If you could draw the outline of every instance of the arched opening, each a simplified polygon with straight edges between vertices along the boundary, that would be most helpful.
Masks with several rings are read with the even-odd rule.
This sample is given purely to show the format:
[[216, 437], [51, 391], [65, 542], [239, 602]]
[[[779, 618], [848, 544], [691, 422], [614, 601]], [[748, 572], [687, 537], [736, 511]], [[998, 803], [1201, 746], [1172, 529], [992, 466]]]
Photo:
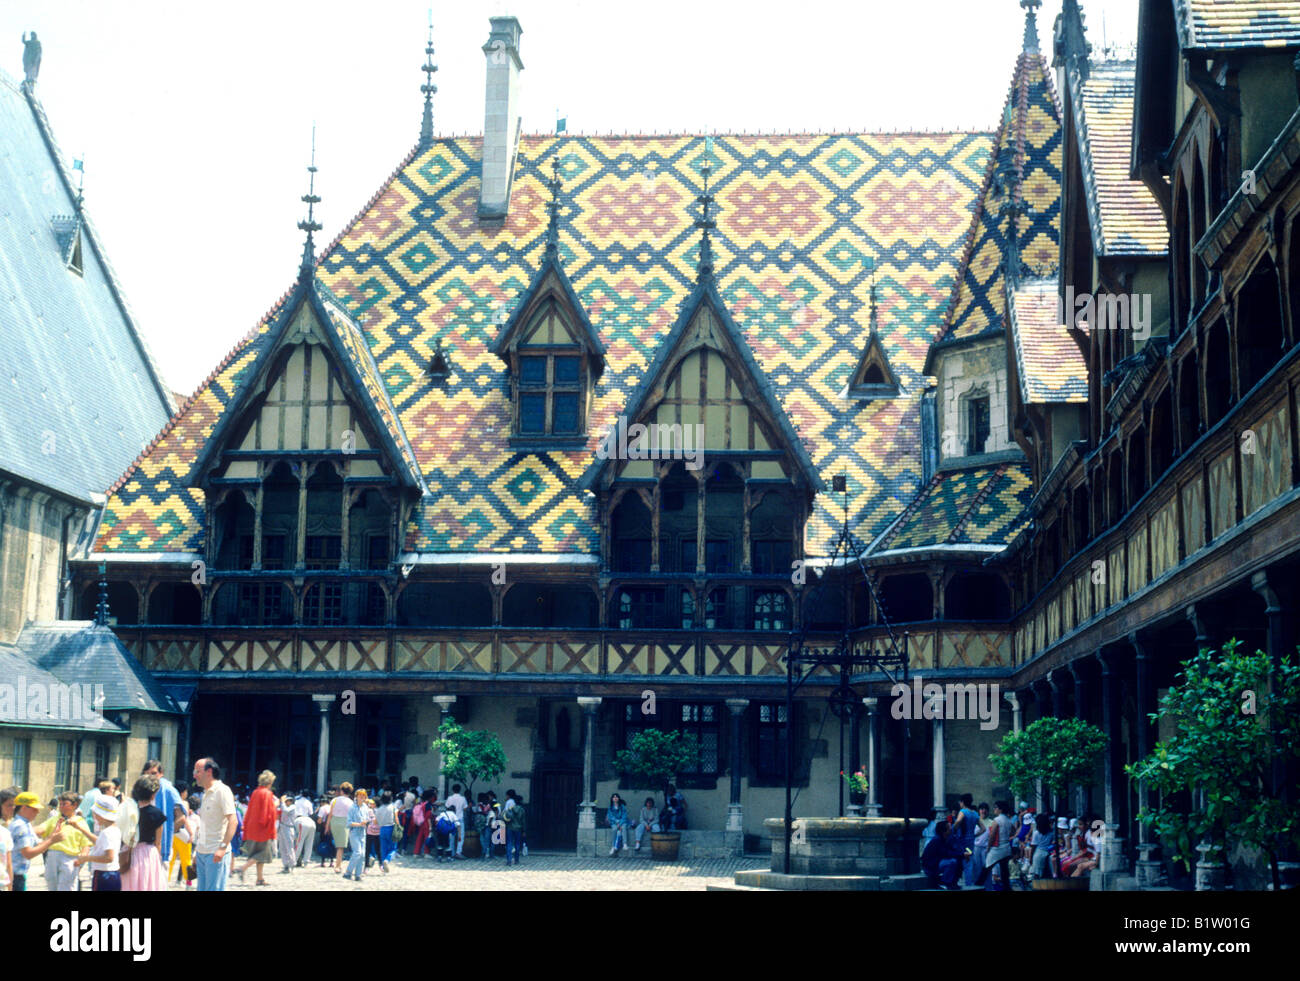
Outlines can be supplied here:
[[904, 573], [883, 578], [879, 593], [884, 614], [892, 624], [928, 621], [934, 618], [933, 593], [929, 576], [922, 573]]
[[197, 587], [188, 582], [182, 583], [162, 583], [156, 586], [150, 594], [148, 608], [148, 623], [153, 624], [176, 625], [197, 625], [201, 623], [202, 611], [201, 595]]
[[1173, 336], [1180, 334], [1190, 319], [1190, 303], [1189, 276], [1191, 265], [1190, 241], [1192, 234], [1186, 188], [1178, 187], [1175, 192], [1176, 212], [1173, 227], [1174, 262], [1172, 271], [1174, 292]]
[[223, 582], [217, 588], [212, 601], [212, 624], [220, 626], [283, 626], [292, 624], [294, 620], [294, 601], [289, 589], [280, 583], [268, 581]]
[[509, 589], [503, 600], [502, 623], [504, 627], [555, 628], [593, 628], [599, 625], [597, 598], [586, 588], [574, 585], [553, 586], [530, 583], [517, 583]]
[[1107, 529], [1105, 472], [1104, 468], [1098, 467], [1092, 471], [1091, 476], [1092, 511], [1093, 519], [1092, 525], [1094, 538]]
[[793, 507], [788, 496], [780, 492], [768, 492], [752, 510], [750, 522], [752, 573], [790, 576], [793, 559]]
[[1196, 440], [1200, 434], [1199, 406], [1198, 401], [1199, 390], [1196, 371], [1197, 362], [1195, 352], [1187, 356], [1179, 363], [1177, 377], [1178, 427], [1179, 447], [1181, 452], [1185, 452]]
[[1283, 351], [1285, 337], [1277, 271], [1270, 257], [1265, 256], [1257, 265], [1238, 297], [1237, 319], [1238, 368], [1240, 375], [1240, 391], [1243, 395], [1257, 384], [1278, 362]]
[[1206, 426], [1207, 430], [1214, 427], [1227, 414], [1232, 404], [1231, 367], [1227, 320], [1221, 318], [1208, 329], [1206, 337], [1204, 372], [1205, 378]]
[[1141, 427], [1129, 438], [1127, 445], [1128, 487], [1128, 499], [1131, 507], [1145, 494], [1149, 486], [1147, 467], [1147, 442], [1145, 429]]
[[396, 619], [399, 626], [426, 627], [492, 627], [492, 599], [487, 585], [473, 582], [412, 582], [398, 596], [396, 606]]
[[213, 511], [214, 528], [213, 534], [216, 545], [216, 562], [219, 569], [244, 570], [251, 569], [253, 562], [253, 536], [256, 518], [254, 509], [241, 491], [232, 490]]
[[705, 505], [705, 548], [706, 572], [710, 574], [726, 574], [739, 571], [741, 564], [744, 494], [744, 477], [732, 465], [721, 463], [708, 468]]
[[342, 554], [342, 511], [343, 479], [332, 463], [327, 461], [318, 465], [307, 481], [305, 556], [306, 569], [336, 569], [340, 566]]
[[[698, 503], [698, 482], [691, 472], [686, 470], [684, 463], [678, 462], [660, 482], [660, 544], [659, 567], [661, 572], [694, 572], [697, 563]], [[630, 521], [641, 535], [641, 527], [638, 519]], [[644, 528], [644, 541], [649, 542], [649, 525]], [[626, 522], [631, 519], [630, 515], [622, 519]]]
[[262, 569], [292, 569], [297, 563], [297, 546], [299, 491], [299, 479], [287, 462], [279, 461], [263, 481], [262, 508]]
[[367, 490], [357, 495], [349, 509], [349, 538], [348, 557], [350, 567], [358, 570], [387, 571], [391, 565], [390, 544], [393, 508], [379, 491]]
[[944, 614], [946, 620], [1006, 620], [1010, 615], [1010, 592], [1001, 576], [983, 571], [963, 570], [954, 574], [945, 588]]
[[1151, 410], [1150, 425], [1151, 484], [1155, 484], [1173, 462], [1173, 429], [1169, 405], [1170, 393], [1165, 391], [1156, 401]]
[[1194, 251], [1194, 246], [1203, 236], [1207, 228], [1206, 205], [1206, 194], [1207, 190], [1199, 154], [1197, 152], [1194, 167], [1194, 177], [1190, 191], [1193, 219], [1189, 251], [1194, 300], [1193, 310], [1198, 309], [1206, 298], [1207, 284], [1207, 277], [1204, 265]]
[[1071, 512], [1073, 523], [1073, 550], [1076, 552], [1082, 549], [1091, 539], [1089, 519], [1090, 504], [1087, 486], [1082, 484], [1073, 491]]
[[[133, 625], [139, 623], [139, 595], [133, 583], [119, 581], [110, 581], [107, 585], [107, 596], [110, 619], [121, 625]], [[80, 595], [77, 608], [77, 618], [84, 620], [95, 620], [99, 597], [99, 585], [96, 581], [86, 585]]]
[[1123, 458], [1121, 453], [1117, 450], [1111, 453], [1107, 471], [1107, 493], [1108, 523], [1111, 528], [1117, 525], [1124, 515], [1123, 474]]
[[[612, 551], [613, 570], [617, 572], [645, 573], [650, 571], [652, 526], [650, 511], [637, 492], [632, 491], [625, 494], [618, 503], [611, 517]], [[679, 571], [694, 571], [694, 555], [692, 552], [690, 568]]]

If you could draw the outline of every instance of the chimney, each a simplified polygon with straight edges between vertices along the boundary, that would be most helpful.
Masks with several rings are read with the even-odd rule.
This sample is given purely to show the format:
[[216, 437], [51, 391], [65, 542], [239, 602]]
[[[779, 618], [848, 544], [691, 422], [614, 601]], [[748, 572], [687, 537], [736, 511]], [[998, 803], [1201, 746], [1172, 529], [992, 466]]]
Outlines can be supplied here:
[[518, 115], [519, 76], [523, 66], [519, 53], [519, 41], [522, 31], [518, 20], [512, 16], [491, 17], [491, 34], [483, 48], [486, 58], [486, 89], [481, 191], [478, 211], [480, 219], [503, 219], [507, 216], [521, 119]]

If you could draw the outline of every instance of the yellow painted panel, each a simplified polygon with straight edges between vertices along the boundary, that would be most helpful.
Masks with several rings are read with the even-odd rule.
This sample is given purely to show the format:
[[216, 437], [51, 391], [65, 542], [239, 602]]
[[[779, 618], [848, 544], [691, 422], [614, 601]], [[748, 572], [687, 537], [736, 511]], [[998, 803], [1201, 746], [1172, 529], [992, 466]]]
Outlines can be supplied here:
[[327, 428], [326, 410], [325, 406], [310, 406], [308, 410], [308, 449], [323, 449], [332, 448], [329, 443]]
[[731, 403], [732, 447], [736, 449], [751, 449], [749, 436], [750, 414], [749, 407], [743, 403]]
[[284, 408], [284, 450], [303, 449], [301, 442], [302, 409], [300, 405], [291, 405]]
[[304, 346], [298, 346], [292, 353], [284, 369], [285, 389], [283, 395], [273, 388], [272, 398], [282, 398], [286, 401], [293, 402], [300, 402], [303, 397], [304, 355]]
[[1212, 535], [1216, 538], [1231, 528], [1235, 523], [1235, 505], [1234, 448], [1226, 451], [1211, 462], [1208, 468], [1208, 476]]
[[779, 462], [771, 460], [759, 460], [752, 463], [752, 476], [757, 479], [784, 479], [786, 476]]
[[734, 448], [727, 440], [726, 428], [727, 416], [727, 407], [723, 405], [710, 405], [705, 408], [705, 446], [710, 449], [730, 449]]
[[683, 361], [679, 369], [681, 381], [681, 398], [686, 401], [696, 402], [700, 401], [699, 370], [700, 351], [690, 353]]
[[356, 460], [351, 463], [350, 475], [357, 477], [377, 477], [382, 476], [383, 472], [382, 468], [376, 460]]
[[1290, 482], [1291, 458], [1289, 428], [1285, 403], [1281, 403], [1249, 429], [1241, 440], [1243, 508], [1245, 514], [1252, 514], [1288, 489]]
[[327, 357], [321, 348], [314, 345], [311, 349], [311, 370], [310, 393], [312, 401], [325, 401], [329, 395], [329, 386], [330, 370]]
[[226, 470], [225, 476], [233, 478], [257, 478], [257, 463], [253, 460], [238, 460], [231, 463]]
[[653, 462], [649, 460], [634, 460], [625, 462], [620, 473], [620, 477], [633, 478], [652, 478], [654, 475], [654, 469]]
[[1183, 506], [1183, 532], [1186, 552], [1189, 556], [1205, 545], [1205, 533], [1204, 488], [1202, 476], [1198, 476], [1181, 487]]
[[709, 350], [707, 366], [707, 398], [715, 400], [719, 400], [725, 397], [727, 385], [727, 372], [726, 365], [720, 355]]

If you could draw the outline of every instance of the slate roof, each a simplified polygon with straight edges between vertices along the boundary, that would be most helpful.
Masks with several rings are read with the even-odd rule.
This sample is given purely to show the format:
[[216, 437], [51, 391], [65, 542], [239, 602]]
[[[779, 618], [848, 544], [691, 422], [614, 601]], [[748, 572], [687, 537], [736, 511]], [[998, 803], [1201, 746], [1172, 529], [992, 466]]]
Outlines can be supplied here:
[[1181, 43], [1184, 48], [1220, 48], [1279, 47], [1300, 44], [1300, 0], [1174, 0]]
[[1054, 277], [1022, 282], [1010, 297], [1010, 322], [1022, 400], [1029, 404], [1054, 403], [1086, 403], [1088, 396], [1087, 364], [1079, 348], [1062, 323], [1058, 280]]
[[82, 274], [69, 270], [67, 262], [78, 226], [74, 185], [40, 104], [30, 99], [15, 81], [0, 70], [0, 132], [4, 135], [0, 160], [0, 345], [6, 354], [0, 372], [0, 469], [82, 501], [106, 491], [129, 462], [165, 423], [175, 408], [132, 318], [89, 218], [83, 212], [80, 222]]
[[1002, 463], [994, 466], [975, 467], [939, 472], [868, 552], [873, 555], [904, 549], [944, 545], [1006, 545], [1018, 534], [1028, 520], [1024, 510], [1034, 495], [1028, 465], [1020, 463]]
[[978, 206], [968, 229], [958, 279], [951, 296], [940, 341], [950, 343], [997, 335], [1004, 327], [1004, 263], [1008, 242], [1000, 212], [1005, 196], [998, 172], [1001, 160], [1013, 162], [1012, 192], [1028, 209], [1018, 219], [1017, 245], [1022, 263], [1032, 268], [1053, 268], [1059, 263], [1061, 171], [1062, 167], [1061, 112], [1045, 59], [1035, 50], [1020, 55], [981, 187]]
[[140, 710], [178, 714], [179, 708], [158, 682], [122, 645], [111, 627], [98, 625], [92, 621], [59, 621], [43, 623], [27, 623], [14, 644], [27, 659], [65, 683], [103, 685], [104, 692], [103, 710]]
[[[75, 683], [63, 680], [35, 664], [19, 648], [9, 644], [0, 643], [0, 684], [10, 687], [0, 697], [0, 725], [40, 728], [52, 728], [109, 734], [126, 733], [127, 729], [104, 718], [98, 710], [81, 708], [77, 717], [67, 717], [52, 710], [48, 693], [55, 691], [61, 686]], [[43, 687], [47, 695], [44, 714], [31, 714], [39, 705], [30, 698], [30, 691], [38, 685]], [[25, 704], [19, 705], [18, 700], [28, 695]]]
[[1078, 141], [1094, 252], [1099, 256], [1166, 256], [1169, 232], [1155, 198], [1144, 183], [1130, 178], [1131, 146], [1136, 63], [1132, 61], [1101, 61], [1091, 64], [1085, 82], [1073, 68], [1069, 73], [1076, 137]]
[[[496, 227], [477, 218], [482, 139], [447, 136], [412, 154], [319, 261], [318, 277], [343, 301], [362, 330], [430, 489], [405, 534], [408, 552], [597, 553], [599, 544], [593, 507], [576, 486], [603, 432], [625, 407], [694, 286], [699, 235], [693, 224], [706, 140], [698, 136], [605, 136], [524, 136], [508, 220]], [[922, 365], [939, 328], [990, 151], [990, 133], [716, 136], [712, 146], [718, 227], [714, 239], [718, 292], [819, 473], [848, 473], [860, 535], [873, 537], [895, 518], [921, 485], [919, 397]], [[558, 152], [564, 179], [560, 261], [606, 349], [606, 369], [597, 384], [586, 450], [516, 451], [509, 447], [510, 406], [504, 365], [491, 349], [499, 327], [541, 265], [547, 221], [544, 165]], [[264, 343], [274, 310], [226, 357], [110, 499], [96, 549], [108, 552], [195, 552], [202, 544], [202, 493], [185, 485], [195, 455]], [[907, 397], [863, 404], [839, 397], [858, 363], [867, 334], [868, 257], [876, 260], [882, 342]], [[819, 504], [808, 533], [811, 554], [827, 549], [841, 518]], [[452, 370], [445, 386], [434, 386], [425, 370], [438, 340]]]

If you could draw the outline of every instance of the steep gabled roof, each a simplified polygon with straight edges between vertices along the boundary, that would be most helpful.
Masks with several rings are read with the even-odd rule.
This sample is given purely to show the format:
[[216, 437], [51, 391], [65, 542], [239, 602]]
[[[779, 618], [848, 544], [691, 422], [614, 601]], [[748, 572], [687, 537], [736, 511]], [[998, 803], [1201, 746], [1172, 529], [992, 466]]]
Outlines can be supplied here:
[[[702, 136], [566, 136], [524, 136], [509, 216], [502, 224], [481, 223], [476, 216], [482, 139], [444, 137], [413, 153], [320, 260], [317, 276], [346, 304], [365, 338], [432, 493], [417, 505], [403, 548], [417, 552], [593, 554], [600, 547], [593, 506], [577, 486], [602, 434], [627, 404], [694, 283], [696, 238], [692, 211], [705, 149]], [[890, 363], [907, 393], [919, 392], [922, 366], [951, 287], [992, 134], [974, 133], [723, 135], [713, 139], [717, 201], [717, 291], [819, 473], [847, 473], [857, 493], [851, 517], [863, 537], [878, 535], [915, 494], [922, 472], [918, 397], [849, 403], [840, 397], [861, 354], [869, 283], [865, 262], [873, 257], [888, 304], [890, 329], [881, 335]], [[558, 153], [573, 215], [559, 248], [563, 267], [606, 350], [606, 368], [593, 393], [587, 448], [523, 452], [509, 446], [511, 410], [504, 366], [491, 349], [500, 332], [494, 313], [515, 304], [543, 261], [548, 197], [541, 162]], [[203, 492], [184, 483], [193, 460], [245, 373], [257, 362], [277, 306], [229, 356], [110, 497], [97, 547], [106, 552], [191, 552], [203, 543]], [[808, 532], [810, 555], [829, 547], [842, 519], [819, 499]], [[431, 385], [426, 367], [439, 341], [452, 370], [445, 384]]]
[[1011, 336], [1015, 352], [1022, 399], [1026, 404], [1059, 403], [1086, 403], [1088, 396], [1087, 365], [1079, 348], [1060, 321], [1061, 304], [1057, 277], [1024, 281], [1011, 294], [1008, 302]]
[[1094, 251], [1098, 257], [1138, 256], [1162, 256], [1167, 254], [1168, 230], [1162, 213], [1152, 193], [1142, 181], [1130, 178], [1136, 62], [1132, 61], [1099, 61], [1088, 66], [1086, 81], [1075, 63], [1066, 66], [1072, 112]]
[[581, 339], [599, 362], [606, 352], [605, 345], [593, 326], [560, 261], [558, 254], [548, 252], [529, 284], [516, 302], [513, 310], [490, 348], [493, 354], [504, 355], [516, 333], [528, 325], [534, 303], [543, 287], [548, 281], [556, 283], [560, 293], [574, 317]]
[[[681, 338], [702, 308], [707, 305], [722, 327], [723, 335], [732, 345], [734, 354], [741, 360], [760, 403], [758, 407], [772, 422], [809, 488], [822, 492], [826, 487], [801, 440], [792, 427], [786, 413], [772, 391], [771, 383], [756, 362], [742, 333], [719, 296], [712, 275], [701, 279], [683, 304], [679, 316], [667, 335], [659, 344], [655, 358], [648, 367], [640, 383], [630, 396], [624, 415], [629, 423], [642, 421], [647, 402], [670, 362]], [[601, 475], [612, 460], [597, 458], [584, 473], [578, 483], [579, 488], [587, 489], [597, 486]]]
[[[1008, 243], [1002, 210], [1008, 193], [1025, 208], [1017, 222], [1017, 249], [1020, 260], [1031, 268], [1052, 268], [1058, 263], [1060, 238], [1061, 136], [1061, 113], [1046, 62], [1036, 48], [1020, 54], [983, 182], [976, 210], [970, 224], [959, 272], [936, 347], [997, 335], [1003, 329], [1004, 271]], [[1012, 166], [1010, 175], [998, 174], [1008, 163]], [[926, 362], [926, 373], [932, 373], [932, 356]], [[1004, 186], [1005, 177], [1010, 176], [1010, 187]]]
[[[77, 717], [69, 719], [68, 714], [50, 705], [49, 692], [59, 692], [60, 686], [84, 683], [80, 680], [72, 682], [59, 678], [35, 664], [19, 647], [0, 642], [0, 678], [6, 679], [6, 688], [0, 696], [0, 725], [78, 731], [114, 735], [126, 733], [130, 730], [110, 721], [99, 714], [102, 707], [91, 706], [87, 712], [84, 700], [79, 703]], [[39, 686], [47, 695], [43, 705], [29, 696]], [[17, 679], [23, 679], [26, 690], [19, 688]], [[17, 704], [22, 695], [29, 695], [25, 703]]]
[[[0, 127], [5, 151], [0, 156], [0, 345], [5, 353], [0, 375], [0, 470], [84, 502], [104, 492], [148, 440], [164, 425], [175, 408], [139, 332], [94, 227], [78, 195], [40, 102], [0, 71]], [[69, 267], [80, 253], [79, 269]]]
[[196, 486], [204, 484], [209, 470], [216, 462], [227, 441], [237, 429], [248, 405], [263, 389], [274, 360], [274, 354], [287, 339], [300, 309], [305, 306], [310, 309], [338, 365], [346, 394], [368, 420], [400, 482], [405, 486], [427, 492], [418, 463], [361, 330], [336, 297], [310, 276], [301, 279], [269, 328], [262, 343], [265, 353], [250, 372], [243, 376], [195, 460], [190, 477]]
[[998, 465], [942, 471], [918, 494], [899, 518], [869, 549], [871, 555], [913, 548], [962, 545], [1006, 545], [1017, 535], [1027, 519], [1023, 512], [1032, 496], [1032, 486], [1027, 465], [1014, 463], [1003, 463]]
[[1294, 46], [1300, 43], [1300, 2], [1296, 0], [1173, 0], [1181, 46], [1185, 49], [1209, 49]]

